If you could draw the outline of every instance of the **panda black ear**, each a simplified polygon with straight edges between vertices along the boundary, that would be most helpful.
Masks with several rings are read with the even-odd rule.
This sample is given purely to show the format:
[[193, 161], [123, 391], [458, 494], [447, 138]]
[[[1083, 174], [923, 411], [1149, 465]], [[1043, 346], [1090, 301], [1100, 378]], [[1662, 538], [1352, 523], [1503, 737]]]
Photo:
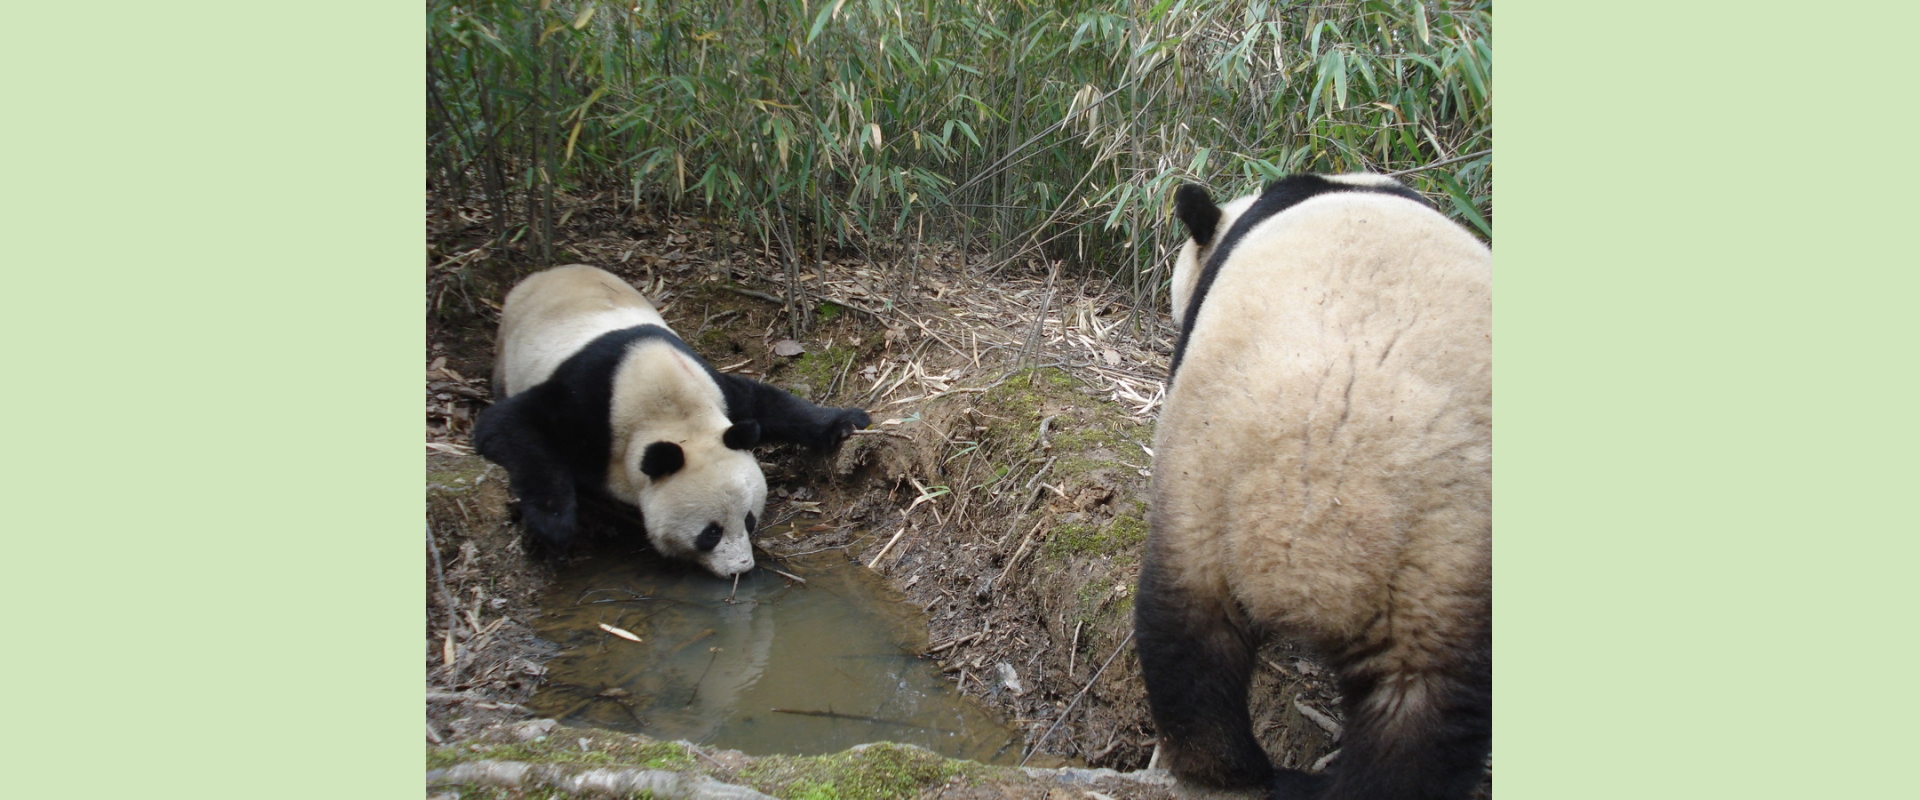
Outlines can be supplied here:
[[1206, 189], [1194, 184], [1183, 184], [1175, 191], [1175, 214], [1187, 227], [1193, 240], [1202, 248], [1210, 245], [1216, 234], [1221, 211], [1214, 203]]
[[659, 441], [648, 445], [644, 452], [640, 467], [641, 471], [649, 477], [656, 480], [676, 472], [684, 466], [685, 458], [683, 450], [676, 444], [664, 441]]
[[723, 442], [729, 449], [746, 450], [758, 445], [760, 441], [762, 433], [760, 426], [757, 421], [750, 420], [730, 426], [723, 435]]

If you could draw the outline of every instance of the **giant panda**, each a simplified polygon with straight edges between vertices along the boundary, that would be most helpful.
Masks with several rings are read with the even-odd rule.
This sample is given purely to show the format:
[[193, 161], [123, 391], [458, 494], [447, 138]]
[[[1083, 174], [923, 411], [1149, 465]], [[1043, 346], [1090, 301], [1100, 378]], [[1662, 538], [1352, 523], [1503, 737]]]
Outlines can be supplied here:
[[[1491, 747], [1491, 251], [1395, 180], [1371, 175], [1295, 175], [1220, 207], [1193, 184], [1177, 189], [1174, 210], [1190, 236], [1175, 261], [1172, 308], [1180, 328], [1155, 441], [1149, 539], [1135, 600], [1137, 649], [1165, 764], [1184, 781], [1217, 787], [1257, 787], [1284, 798], [1465, 798], [1478, 786]], [[1273, 635], [1305, 642], [1335, 670], [1346, 720], [1339, 755], [1321, 775], [1274, 768], [1251, 730], [1247, 698], [1256, 649]]]
[[647, 299], [621, 278], [591, 266], [571, 264], [528, 276], [509, 293], [502, 308], [493, 381], [500, 400], [480, 416], [473, 435], [477, 452], [506, 468], [531, 542], [551, 551], [564, 551], [576, 533], [581, 492], [601, 495], [639, 508], [649, 542], [665, 556], [696, 562], [721, 578], [737, 575], [754, 567], [750, 538], [765, 502], [767, 484], [750, 448], [763, 443], [792, 442], [828, 451], [871, 420], [864, 410], [820, 407], [767, 384], [715, 371], [674, 334]]

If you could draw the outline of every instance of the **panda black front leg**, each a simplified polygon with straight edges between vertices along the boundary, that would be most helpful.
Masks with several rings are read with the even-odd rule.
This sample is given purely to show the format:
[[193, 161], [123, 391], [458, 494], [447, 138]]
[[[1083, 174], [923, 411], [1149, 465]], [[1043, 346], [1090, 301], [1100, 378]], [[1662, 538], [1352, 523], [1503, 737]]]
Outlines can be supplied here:
[[862, 409], [819, 406], [769, 384], [738, 376], [713, 373], [727, 400], [729, 418], [737, 423], [756, 422], [759, 428], [758, 443], [791, 443], [803, 445], [820, 452], [829, 452], [837, 448], [856, 430], [867, 427], [871, 422], [869, 414]]
[[536, 547], [557, 554], [566, 552], [578, 528], [578, 499], [572, 475], [536, 421], [529, 407], [537, 398], [536, 393], [529, 392], [498, 403], [482, 413], [476, 425], [473, 439], [476, 451], [484, 457], [506, 468], [512, 493], [519, 498], [521, 522]]

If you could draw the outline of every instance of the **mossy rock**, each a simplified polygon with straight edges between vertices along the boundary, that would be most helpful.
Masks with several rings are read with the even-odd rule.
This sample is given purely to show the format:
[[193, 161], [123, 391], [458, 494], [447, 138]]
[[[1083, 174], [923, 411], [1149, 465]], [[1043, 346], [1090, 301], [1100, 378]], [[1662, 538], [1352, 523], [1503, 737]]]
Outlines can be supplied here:
[[[635, 767], [676, 771], [688, 770], [699, 766], [683, 745], [627, 736], [599, 736], [582, 729], [566, 729], [561, 734], [545, 736], [533, 741], [508, 744], [475, 744], [428, 747], [425, 766], [429, 770], [444, 768], [466, 762], [488, 760], [595, 767]], [[581, 751], [577, 741], [584, 735], [592, 738], [590, 750]]]
[[982, 773], [991, 769], [974, 763], [948, 759], [921, 748], [890, 743], [863, 745], [840, 753], [822, 756], [773, 756], [762, 758], [737, 776], [741, 782], [778, 797], [818, 800], [893, 800], [917, 796], [921, 790], [953, 779]]

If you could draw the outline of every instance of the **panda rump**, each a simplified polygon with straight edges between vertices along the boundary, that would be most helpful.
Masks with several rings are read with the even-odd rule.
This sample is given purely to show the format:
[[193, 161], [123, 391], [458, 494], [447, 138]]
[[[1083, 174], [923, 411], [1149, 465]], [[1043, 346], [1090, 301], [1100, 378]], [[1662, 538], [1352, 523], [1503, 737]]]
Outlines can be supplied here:
[[862, 409], [820, 407], [767, 384], [715, 371], [671, 331], [647, 299], [618, 276], [590, 266], [572, 264], [528, 276], [509, 293], [503, 306], [493, 379], [499, 401], [481, 415], [473, 434], [477, 452], [506, 468], [531, 543], [544, 550], [564, 551], [577, 533], [582, 492], [639, 508], [649, 541], [663, 555], [695, 561], [723, 578], [753, 568], [750, 536], [765, 503], [766, 481], [750, 449], [764, 443], [794, 443], [827, 452], [871, 421]]
[[[1491, 743], [1491, 251], [1404, 187], [1380, 176], [1294, 176], [1220, 207], [1198, 186], [1179, 190], [1174, 213], [1191, 235], [1175, 262], [1174, 308], [1181, 330], [1155, 444], [1150, 535], [1136, 599], [1136, 641], [1165, 762], [1182, 780], [1221, 787], [1262, 787], [1278, 798], [1465, 798], [1478, 784]], [[1251, 730], [1247, 697], [1255, 650], [1274, 634], [1306, 642], [1334, 668], [1347, 720], [1338, 757], [1323, 775], [1274, 768]]]

